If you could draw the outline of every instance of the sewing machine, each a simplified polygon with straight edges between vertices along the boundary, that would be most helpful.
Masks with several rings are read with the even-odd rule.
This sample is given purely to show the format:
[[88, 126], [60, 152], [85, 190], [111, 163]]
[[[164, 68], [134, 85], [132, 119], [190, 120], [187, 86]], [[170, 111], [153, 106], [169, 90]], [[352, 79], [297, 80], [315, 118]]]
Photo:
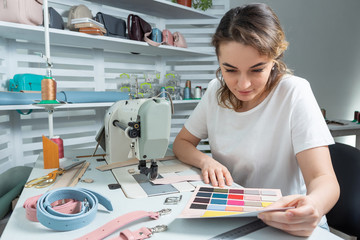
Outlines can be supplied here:
[[[138, 99], [122, 100], [117, 102], [110, 107], [105, 116], [104, 124], [105, 140], [105, 146], [102, 146], [106, 153], [105, 159], [109, 163], [128, 160], [134, 158], [139, 160], [138, 170], [149, 177], [150, 181], [156, 179], [158, 175], [158, 167], [155, 159], [164, 157], [167, 150], [169, 141], [171, 124], [171, 108], [169, 102], [162, 98], [149, 98], [147, 99]], [[146, 160], [151, 160], [150, 168], [146, 166]]]

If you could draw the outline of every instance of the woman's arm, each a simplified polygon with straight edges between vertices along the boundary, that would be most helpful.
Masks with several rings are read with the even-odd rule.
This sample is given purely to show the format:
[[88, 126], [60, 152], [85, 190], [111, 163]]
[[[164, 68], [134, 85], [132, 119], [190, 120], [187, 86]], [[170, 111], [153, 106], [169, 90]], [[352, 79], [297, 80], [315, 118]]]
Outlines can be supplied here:
[[217, 186], [224, 187], [226, 182], [226, 185], [231, 185], [233, 181], [230, 173], [227, 168], [214, 159], [198, 150], [196, 147], [201, 140], [193, 135], [192, 135], [184, 126], [177, 136], [173, 144], [173, 151], [179, 160], [183, 162], [201, 169], [204, 182], [208, 184], [211, 182], [213, 186]]
[[283, 212], [271, 212], [258, 214], [260, 218], [269, 225], [283, 230], [291, 234], [299, 236], [309, 236], [317, 226], [322, 216], [326, 214], [336, 203], [339, 197], [340, 189], [332, 166], [330, 154], [327, 146], [323, 147], [319, 147], [306, 150], [299, 153], [296, 156], [306, 184], [307, 190], [307, 196], [293, 195], [284, 197], [277, 202], [271, 205], [270, 207], [285, 207], [292, 206], [296, 208]]

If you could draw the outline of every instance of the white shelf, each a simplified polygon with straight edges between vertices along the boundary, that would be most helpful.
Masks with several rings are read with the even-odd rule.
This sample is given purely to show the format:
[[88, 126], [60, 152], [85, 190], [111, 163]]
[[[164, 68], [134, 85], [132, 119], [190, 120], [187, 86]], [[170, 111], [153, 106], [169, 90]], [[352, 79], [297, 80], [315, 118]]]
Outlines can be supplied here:
[[[159, 47], [151, 46], [144, 42], [112, 37], [92, 35], [74, 31], [54, 29], [50, 28], [50, 41], [51, 45], [56, 45], [71, 46], [83, 48], [97, 48], [104, 49], [104, 51], [119, 52], [127, 53], [132, 52], [139, 53], [143, 55], [160, 56], [196, 57], [212, 56], [215, 54], [196, 51], [189, 49], [163, 45]], [[0, 37], [23, 40], [39, 43], [44, 43], [44, 27], [40, 26], [34, 26], [0, 21]]]
[[[85, 103], [69, 104], [65, 104], [58, 106], [55, 107], [55, 109], [67, 109], [86, 108], [92, 108], [105, 107], [109, 107], [114, 103], [112, 102], [105, 102], [101, 103]], [[38, 110], [45, 110], [43, 106], [38, 106], [35, 104], [31, 104], [27, 105], [0, 105], [0, 110], [31, 110], [29, 109]]]
[[[69, 104], [65, 104], [58, 106], [55, 107], [55, 109], [67, 109], [88, 108], [94, 108], [109, 107], [113, 105], [113, 102], [103, 102], [101, 103], [81, 103]], [[7, 110], [31, 110], [29, 109], [38, 110], [45, 110], [43, 106], [39, 105], [38, 107], [36, 104], [31, 104], [27, 105], [0, 105], [0, 111]], [[174, 103], [172, 104], [194, 104], [199, 102], [201, 100], [177, 100], [172, 102]]]
[[207, 14], [203, 11], [187, 7], [170, 1], [160, 0], [88, 0], [88, 1], [101, 4], [123, 9], [134, 11], [145, 14], [166, 19], [215, 19], [218, 17]]

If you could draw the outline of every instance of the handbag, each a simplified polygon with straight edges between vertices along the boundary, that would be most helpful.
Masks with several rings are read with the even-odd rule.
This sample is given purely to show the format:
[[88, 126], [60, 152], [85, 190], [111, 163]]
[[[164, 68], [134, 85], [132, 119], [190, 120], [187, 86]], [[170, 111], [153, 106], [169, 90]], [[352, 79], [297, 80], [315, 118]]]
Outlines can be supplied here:
[[169, 45], [173, 46], [174, 44], [173, 36], [171, 32], [167, 29], [164, 29], [162, 32], [163, 44], [168, 45]]
[[156, 28], [154, 28], [151, 33], [145, 33], [144, 37], [145, 43], [146, 41], [149, 45], [156, 46], [160, 46], [161, 44], [170, 45], [177, 47], [187, 48], [187, 44], [185, 39], [183, 35], [179, 32], [174, 32], [174, 34], [170, 34], [172, 33], [167, 29], [163, 30], [161, 34], [162, 41], [159, 42], [159, 39], [156, 39], [157, 35], [159, 35], [159, 30], [161, 33], [161, 31]]
[[64, 22], [61, 16], [54, 8], [50, 7], [48, 8], [49, 14], [49, 27], [52, 28], [60, 29], [64, 29]]
[[43, 15], [42, 6], [43, 0], [3, 0], [0, 6], [0, 21], [4, 21], [38, 26], [43, 24]]
[[71, 22], [72, 19], [83, 18], [88, 18], [92, 19], [93, 17], [91, 12], [89, 8], [84, 5], [80, 4], [81, 5], [73, 6], [71, 7], [69, 11], [68, 17], [67, 28], [74, 31], [76, 30], [75, 26]]
[[98, 12], [96, 15], [95, 19], [100, 23], [103, 24], [105, 29], [106, 29], [106, 33], [103, 35], [114, 37], [126, 38], [126, 22], [122, 19], [117, 18], [110, 15], [105, 14], [101, 12]]
[[139, 41], [145, 41], [144, 38], [145, 33], [149, 33], [150, 36], [152, 29], [151, 25], [144, 20], [140, 17], [136, 15], [132, 14], [129, 14], [127, 20], [127, 24], [129, 39]]
[[44, 78], [46, 76], [41, 75], [31, 74], [25, 73], [27, 74], [15, 74], [12, 80], [10, 78], [8, 90], [11, 91], [15, 92], [26, 91], [41, 91], [41, 82]]
[[160, 43], [162, 42], [162, 32], [161, 30], [157, 28], [153, 28], [150, 37], [151, 35], [151, 40], [155, 42]]
[[173, 35], [173, 42], [175, 47], [178, 47], [187, 48], [187, 44], [185, 39], [183, 35], [179, 32], [175, 32]]

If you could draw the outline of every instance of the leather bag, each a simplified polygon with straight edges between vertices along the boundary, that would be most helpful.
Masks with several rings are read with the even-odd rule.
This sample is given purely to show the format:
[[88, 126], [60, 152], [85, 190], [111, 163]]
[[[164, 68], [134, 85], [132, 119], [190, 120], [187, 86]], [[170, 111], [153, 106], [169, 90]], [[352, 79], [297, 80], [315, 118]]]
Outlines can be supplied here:
[[126, 38], [126, 22], [122, 19], [117, 18], [113, 16], [105, 14], [101, 12], [98, 12], [96, 15], [96, 19], [99, 23], [103, 24], [105, 29], [106, 29], [106, 33], [103, 35], [114, 37]]
[[145, 33], [144, 39], [149, 45], [154, 46], [159, 46], [163, 44], [166, 45], [172, 45], [176, 47], [178, 47], [187, 48], [187, 44], [185, 39], [183, 35], [179, 32], [175, 32], [173, 35], [169, 30], [163, 30], [161, 34], [162, 41], [160, 43], [159, 40], [154, 37], [155, 34], [153, 33], [157, 32], [156, 36], [157, 35], [159, 34], [157, 28], [153, 28], [152, 31], [151, 36], [150, 33]]
[[64, 23], [64, 22], [61, 16], [54, 8], [50, 7], [48, 8], [49, 14], [49, 26], [50, 28], [63, 29], [65, 28]]
[[162, 32], [163, 44], [168, 45], [169, 45], [173, 46], [174, 44], [173, 36], [171, 32], [167, 29], [164, 29]]
[[81, 5], [73, 6], [71, 7], [69, 11], [68, 17], [67, 28], [71, 30], [76, 31], [77, 30], [74, 25], [75, 24], [71, 24], [71, 20], [73, 19], [82, 18], [88, 18], [92, 19], [93, 17], [91, 12], [89, 8], [84, 5], [80, 4]]
[[145, 41], [144, 38], [145, 33], [149, 33], [150, 36], [152, 29], [151, 25], [144, 20], [140, 17], [136, 15], [132, 14], [129, 14], [127, 20], [127, 24], [129, 39], [139, 41]]
[[27, 74], [15, 74], [12, 80], [10, 78], [8, 90], [11, 91], [17, 92], [24, 91], [41, 91], [41, 82], [45, 76], [41, 75], [34, 74], [30, 74], [26, 73]]
[[162, 42], [162, 32], [161, 30], [157, 28], [153, 28], [151, 34], [151, 40], [155, 42], [160, 43]]
[[3, 0], [0, 6], [0, 21], [4, 21], [38, 26], [43, 24], [43, 15], [42, 6], [43, 0]]
[[173, 36], [173, 40], [174, 46], [178, 47], [187, 48], [187, 44], [185, 39], [183, 35], [179, 32], [174, 32]]

